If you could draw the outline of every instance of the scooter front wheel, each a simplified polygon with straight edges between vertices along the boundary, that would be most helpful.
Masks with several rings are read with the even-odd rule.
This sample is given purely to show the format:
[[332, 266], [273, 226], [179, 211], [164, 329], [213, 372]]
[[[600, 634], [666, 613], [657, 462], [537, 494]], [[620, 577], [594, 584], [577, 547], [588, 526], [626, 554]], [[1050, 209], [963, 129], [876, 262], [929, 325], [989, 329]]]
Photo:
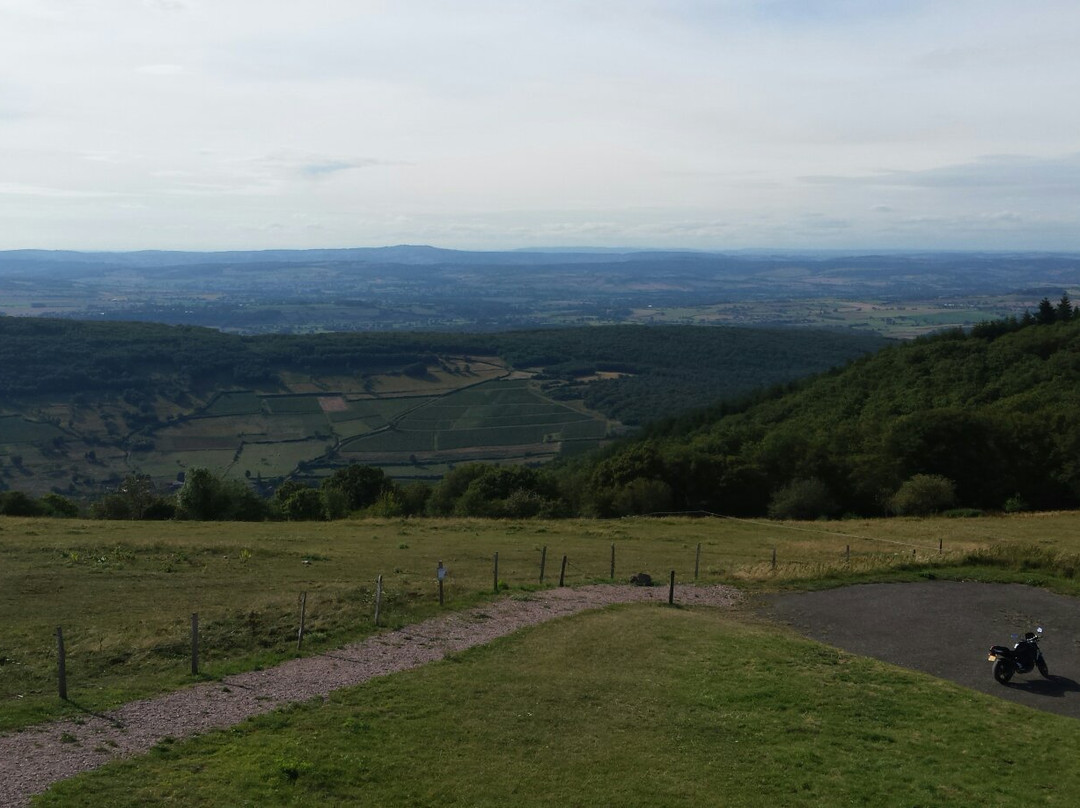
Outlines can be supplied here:
[[1048, 669], [1048, 667], [1043, 658], [1039, 657], [1036, 661], [1037, 667], [1041, 675], [1045, 678], [1049, 679], [1050, 675]]
[[993, 670], [994, 679], [1001, 684], [1007, 684], [1012, 678], [1014, 671], [1014, 666], [1011, 662], [1000, 659], [994, 663]]

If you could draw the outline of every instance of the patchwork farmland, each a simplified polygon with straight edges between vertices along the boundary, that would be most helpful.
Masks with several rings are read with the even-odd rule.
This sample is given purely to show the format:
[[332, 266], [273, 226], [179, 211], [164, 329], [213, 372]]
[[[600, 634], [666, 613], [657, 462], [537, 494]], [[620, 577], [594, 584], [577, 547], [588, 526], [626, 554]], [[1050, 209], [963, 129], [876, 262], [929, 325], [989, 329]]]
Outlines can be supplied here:
[[178, 482], [189, 468], [204, 467], [221, 476], [270, 484], [290, 475], [316, 482], [341, 465], [356, 462], [378, 466], [397, 479], [437, 479], [458, 463], [483, 460], [513, 463], [544, 463], [561, 454], [593, 448], [607, 436], [613, 424], [597, 413], [550, 398], [529, 374], [516, 373], [496, 359], [472, 357], [442, 358], [419, 377], [396, 372], [364, 377], [288, 374], [276, 390], [222, 390], [180, 408], [165, 400], [155, 401], [146, 425], [139, 428], [124, 400], [94, 402], [93, 406], [42, 400], [35, 420], [15, 415], [0, 417], [0, 473], [10, 486], [41, 495], [53, 489], [72, 494], [100, 485], [115, 485], [129, 473], [149, 474], [160, 486]]
[[595, 446], [608, 432], [607, 422], [593, 414], [547, 398], [524, 378], [488, 382], [444, 396], [420, 401], [415, 408], [402, 413], [394, 422], [344, 441], [337, 452], [346, 460], [382, 466], [394, 477], [419, 477], [442, 474], [447, 465], [479, 458], [518, 462], [549, 460], [561, 452]]
[[228, 392], [217, 397], [197, 416], [154, 433], [154, 451], [133, 458], [133, 464], [155, 477], [166, 478], [198, 465], [228, 476], [261, 479], [277, 479], [291, 474], [319, 478], [343, 463], [358, 462], [381, 467], [395, 478], [424, 478], [441, 476], [449, 465], [479, 459], [498, 459], [508, 462], [545, 462], [570, 448], [593, 447], [608, 434], [608, 423], [601, 417], [548, 398], [527, 378], [493, 379], [437, 396], [409, 395], [382, 398], [331, 391], [297, 394], [257, 394], [251, 391]]

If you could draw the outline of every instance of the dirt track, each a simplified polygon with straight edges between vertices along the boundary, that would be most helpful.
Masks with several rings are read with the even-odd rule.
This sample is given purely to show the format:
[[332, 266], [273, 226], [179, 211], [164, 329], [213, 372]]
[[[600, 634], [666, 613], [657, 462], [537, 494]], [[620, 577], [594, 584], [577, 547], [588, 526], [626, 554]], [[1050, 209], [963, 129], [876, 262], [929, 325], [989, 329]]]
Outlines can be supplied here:
[[[764, 613], [810, 637], [851, 652], [920, 671], [1035, 708], [1080, 719], [1080, 605], [1080, 601], [1028, 586], [937, 581], [933, 582], [860, 585], [818, 592], [781, 595], [770, 599]], [[1036, 673], [1015, 677], [1007, 687], [994, 682], [986, 651], [992, 644], [1013, 644], [1012, 634], [1021, 635], [1041, 624], [1046, 635], [1040, 644], [1052, 675], [1047, 681]]]

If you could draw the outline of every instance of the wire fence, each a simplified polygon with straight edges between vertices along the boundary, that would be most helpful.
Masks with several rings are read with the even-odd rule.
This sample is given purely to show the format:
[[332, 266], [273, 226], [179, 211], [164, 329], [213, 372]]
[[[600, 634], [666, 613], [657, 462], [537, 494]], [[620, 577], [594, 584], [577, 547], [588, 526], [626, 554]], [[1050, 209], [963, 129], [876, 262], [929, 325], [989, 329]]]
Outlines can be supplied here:
[[[488, 559], [475, 555], [447, 565], [443, 559], [430, 560], [430, 576], [421, 573], [422, 586], [406, 585], [381, 573], [363, 584], [336, 588], [302, 589], [290, 597], [279, 591], [259, 608], [222, 610], [212, 607], [167, 619], [168, 625], [156, 627], [152, 636], [113, 637], [104, 649], [97, 626], [98, 650], [79, 636], [80, 622], [55, 628], [56, 692], [64, 700], [68, 699], [69, 678], [86, 683], [123, 675], [123, 666], [156, 670], [185, 668], [192, 677], [204, 677], [298, 654], [324, 651], [387, 627], [399, 627], [443, 609], [472, 604], [510, 590], [574, 585], [586, 582], [630, 582], [669, 587], [669, 602], [674, 603], [675, 581], [686, 583], [717, 579], [717, 569], [702, 542], [680, 549], [680, 557], [659, 572], [652, 556], [653, 575], [637, 567], [641, 557], [631, 553], [622, 554], [616, 541], [576, 562], [568, 553], [542, 546], [532, 562], [520, 551], [502, 556], [496, 551]], [[761, 546], [762, 554], [724, 572], [727, 579], [789, 579], [856, 571], [918, 560], [928, 563], [945, 560], [943, 540], [932, 546], [839, 531], [709, 514], [716, 517], [777, 530], [811, 533], [850, 540], [835, 557], [809, 559], [783, 555], [777, 544]], [[903, 553], [853, 552], [851, 541], [905, 548]], [[487, 586], [481, 585], [484, 566], [489, 570]]]

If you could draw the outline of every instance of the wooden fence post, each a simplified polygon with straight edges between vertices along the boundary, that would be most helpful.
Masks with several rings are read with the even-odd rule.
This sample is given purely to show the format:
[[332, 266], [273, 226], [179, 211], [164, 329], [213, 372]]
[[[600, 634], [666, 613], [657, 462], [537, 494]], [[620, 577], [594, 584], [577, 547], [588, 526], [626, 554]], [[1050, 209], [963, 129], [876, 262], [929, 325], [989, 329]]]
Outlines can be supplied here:
[[493, 575], [493, 588], [496, 595], [499, 591], [499, 579], [498, 575], [499, 559], [499, 553], [495, 552], [494, 556]]
[[943, 539], [939, 537], [939, 553], [943, 553]]
[[546, 544], [542, 549], [540, 565], [539, 583], [543, 584], [544, 580], [547, 550]]
[[563, 587], [565, 580], [565, 574], [567, 566], [567, 557], [565, 554], [562, 559], [559, 583], [559, 587]]
[[437, 566], [438, 592], [439, 604], [440, 606], [444, 605], [444, 585], [443, 583], [446, 571], [442, 561], [440, 560]]
[[616, 550], [615, 545], [614, 543], [611, 544], [610, 559], [610, 579], [614, 581], [615, 575], [615, 566]]
[[374, 622], [375, 627], [379, 627], [382, 597], [383, 591], [383, 578], [382, 574], [379, 574], [376, 581], [375, 605]]
[[297, 651], [300, 652], [305, 629], [306, 609], [306, 591], [301, 593], [300, 598], [300, 620], [298, 632], [297, 647]]
[[695, 582], [699, 577], [700, 566], [701, 550], [701, 542], [697, 543], [695, 558], [694, 577]]
[[771, 568], [775, 571], [777, 564], [777, 551], [775, 547], [772, 550]]
[[57, 626], [56, 634], [58, 653], [58, 693], [61, 700], [67, 701], [66, 656], [62, 631], [62, 627]]
[[198, 614], [193, 612], [191, 615], [191, 673], [194, 677], [198, 675], [199, 661], [199, 637]]
[[674, 603], [675, 578], [676, 576], [675, 570], [671, 570], [670, 575], [669, 596], [668, 601], [669, 605], [673, 605]]
[[845, 562], [850, 565], [850, 559], [851, 555], [850, 548], [850, 544], [846, 545], [845, 558]]

